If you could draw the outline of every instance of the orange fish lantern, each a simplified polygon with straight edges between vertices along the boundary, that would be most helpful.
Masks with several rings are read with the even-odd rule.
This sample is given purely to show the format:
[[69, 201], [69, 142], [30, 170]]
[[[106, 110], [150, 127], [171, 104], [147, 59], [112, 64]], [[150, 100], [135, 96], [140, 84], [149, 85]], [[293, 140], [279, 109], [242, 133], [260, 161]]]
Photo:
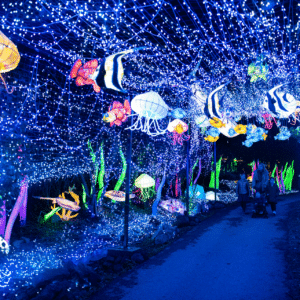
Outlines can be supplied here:
[[2, 80], [8, 93], [12, 93], [12, 91], [8, 92], [6, 84], [4, 79], [1, 74], [1, 73], [5, 73], [15, 69], [18, 65], [20, 61], [20, 55], [16, 46], [0, 31], [0, 77]]
[[177, 143], [181, 145], [183, 144], [183, 141], [186, 141], [190, 139], [190, 137], [191, 136], [183, 134], [188, 130], [188, 125], [184, 122], [179, 119], [176, 119], [169, 123], [167, 129], [172, 135], [173, 145], [175, 145]]
[[70, 76], [72, 79], [76, 78], [75, 82], [77, 86], [90, 85], [92, 85], [95, 92], [99, 93], [101, 89], [99, 85], [96, 82], [96, 78], [99, 74], [100, 66], [97, 59], [94, 59], [85, 63], [86, 64], [82, 65], [82, 60], [78, 59], [73, 66], [71, 71]]
[[115, 124], [118, 126], [119, 126], [124, 122], [127, 120], [129, 114], [130, 116], [131, 112], [131, 109], [130, 104], [128, 100], [125, 100], [124, 105], [117, 101], [114, 101], [110, 106], [108, 112], [104, 114], [103, 119], [104, 122], [106, 122], [110, 123], [110, 127], [111, 126]]

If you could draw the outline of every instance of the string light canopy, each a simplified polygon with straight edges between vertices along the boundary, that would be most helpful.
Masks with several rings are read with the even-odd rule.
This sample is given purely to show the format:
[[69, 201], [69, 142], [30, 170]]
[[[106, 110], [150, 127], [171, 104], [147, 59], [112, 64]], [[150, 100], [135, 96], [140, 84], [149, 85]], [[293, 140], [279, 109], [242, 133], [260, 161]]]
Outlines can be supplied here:
[[[15, 93], [1, 98], [1, 135], [14, 135], [14, 141], [9, 148], [3, 147], [4, 156], [14, 161], [16, 149], [22, 145], [24, 158], [20, 168], [30, 174], [30, 180], [39, 181], [54, 176], [68, 176], [90, 171], [90, 165], [87, 160], [87, 140], [96, 146], [105, 140], [112, 144], [104, 145], [106, 161], [112, 170], [121, 169], [113, 150], [125, 143], [125, 138], [129, 124], [124, 123], [118, 128], [108, 126], [102, 118], [114, 101], [121, 102], [152, 91], [161, 97], [168, 108], [168, 114], [157, 123], [162, 131], [167, 128], [169, 122], [173, 120], [171, 112], [180, 108], [184, 112], [182, 121], [189, 124], [191, 133], [191, 149], [200, 154], [204, 141], [204, 128], [211, 126], [204, 110], [214, 111], [208, 105], [216, 105], [215, 110], [224, 124], [230, 124], [223, 134], [229, 137], [235, 137], [234, 128], [241, 119], [247, 122], [255, 116], [259, 122], [263, 114], [272, 113], [264, 103], [269, 91], [276, 87], [279, 96], [288, 94], [295, 99], [293, 106], [283, 102], [283, 107], [292, 107], [290, 114], [282, 113], [286, 118], [281, 122], [284, 127], [291, 123], [298, 125], [299, 111], [297, 104], [299, 92], [299, 73], [297, 60], [299, 47], [299, 6], [297, 1], [256, 1], [252, 0], [188, 1], [141, 0], [117, 1], [73, 1], [60, 0], [53, 3], [40, 0], [23, 2], [7, 1], [1, 4], [1, 30], [18, 48], [22, 58], [17, 69], [6, 76], [8, 87], [15, 87]], [[95, 60], [99, 61], [126, 50], [126, 54], [122, 59], [122, 69], [117, 79], [122, 79], [122, 89], [111, 89], [104, 85], [94, 90], [92, 83], [77, 87], [70, 75], [74, 63], [80, 59], [84, 62]], [[136, 136], [148, 139], [149, 143], [170, 142], [161, 135], [150, 137], [135, 130]], [[144, 129], [147, 124], [143, 118], [137, 123], [139, 116], [134, 116], [134, 122]], [[212, 96], [207, 103], [208, 96], [222, 85], [217, 94], [218, 101], [214, 102]], [[200, 144], [193, 136], [203, 137]], [[262, 121], [259, 126], [265, 127]]]

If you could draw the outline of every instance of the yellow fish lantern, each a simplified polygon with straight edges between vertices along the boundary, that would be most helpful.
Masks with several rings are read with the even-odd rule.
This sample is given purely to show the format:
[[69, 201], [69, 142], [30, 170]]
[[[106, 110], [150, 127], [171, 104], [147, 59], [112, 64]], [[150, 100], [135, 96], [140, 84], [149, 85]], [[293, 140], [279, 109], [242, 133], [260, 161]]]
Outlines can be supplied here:
[[5, 73], [15, 69], [18, 65], [20, 61], [20, 55], [16, 46], [0, 31], [0, 77], [2, 80], [8, 93], [7, 87], [4, 79], [1, 74], [1, 73]]
[[214, 137], [209, 135], [210, 136], [205, 137], [204, 139], [210, 142], [216, 142], [219, 138], [219, 136]]
[[247, 130], [247, 125], [238, 124], [234, 129], [238, 134], [246, 134]]
[[215, 117], [212, 117], [214, 118], [209, 120], [209, 121], [212, 126], [216, 128], [219, 128], [224, 127], [227, 125], [225, 124], [219, 119]]

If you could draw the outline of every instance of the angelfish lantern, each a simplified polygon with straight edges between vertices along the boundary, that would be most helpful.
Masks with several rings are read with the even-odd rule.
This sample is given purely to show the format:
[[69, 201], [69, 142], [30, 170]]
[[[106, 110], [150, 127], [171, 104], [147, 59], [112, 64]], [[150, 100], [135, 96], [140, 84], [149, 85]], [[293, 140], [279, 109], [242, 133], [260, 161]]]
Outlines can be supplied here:
[[7, 86], [4, 79], [1, 74], [1, 73], [5, 73], [15, 69], [18, 65], [20, 61], [20, 55], [16, 46], [0, 31], [0, 77], [2, 80], [8, 93], [13, 93], [12, 92], [8, 92], [7, 87]]
[[153, 178], [146, 174], [141, 174], [135, 181], [135, 186], [141, 189], [141, 197], [144, 202], [148, 200], [150, 198], [155, 194], [154, 185], [155, 187], [155, 181]]

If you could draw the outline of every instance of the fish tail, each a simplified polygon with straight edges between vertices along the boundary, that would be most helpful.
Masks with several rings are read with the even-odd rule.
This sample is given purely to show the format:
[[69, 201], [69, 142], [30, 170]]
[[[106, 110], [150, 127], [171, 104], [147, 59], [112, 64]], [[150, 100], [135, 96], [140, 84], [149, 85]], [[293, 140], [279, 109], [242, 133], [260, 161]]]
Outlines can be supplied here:
[[124, 103], [124, 107], [127, 114], [131, 114], [131, 109], [130, 104], [128, 100], [125, 100]]
[[82, 63], [81, 59], [77, 59], [72, 68], [70, 73], [70, 77], [72, 78], [76, 78], [79, 70], [82, 65]]

